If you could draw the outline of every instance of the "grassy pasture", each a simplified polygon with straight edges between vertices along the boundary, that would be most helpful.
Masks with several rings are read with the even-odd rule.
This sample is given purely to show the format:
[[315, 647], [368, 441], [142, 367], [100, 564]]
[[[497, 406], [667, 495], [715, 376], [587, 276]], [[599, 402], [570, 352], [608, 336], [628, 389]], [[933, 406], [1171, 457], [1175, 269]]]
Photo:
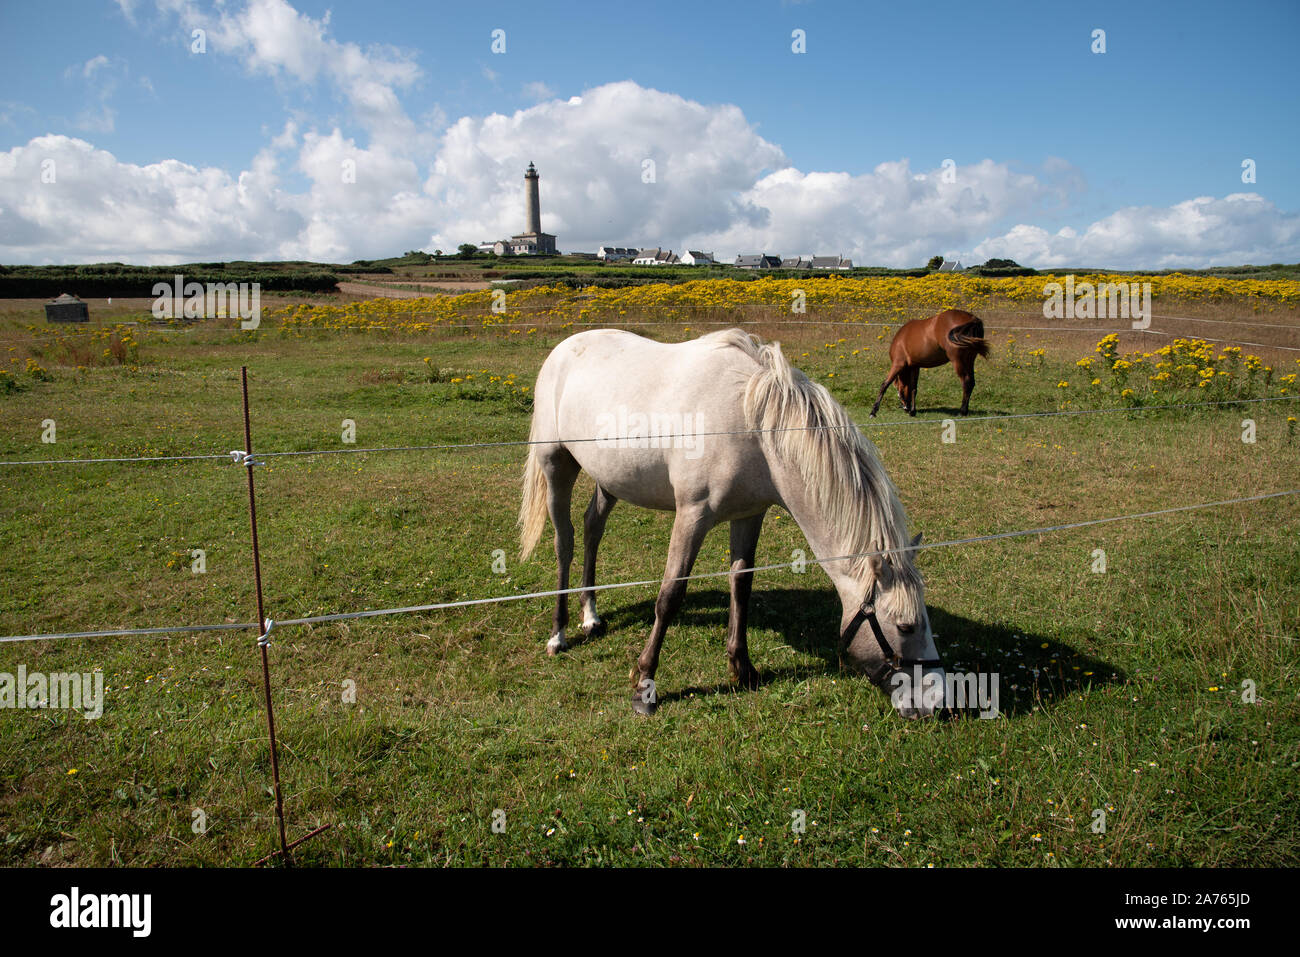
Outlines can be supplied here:
[[[627, 674], [654, 615], [652, 587], [601, 593], [609, 634], [550, 660], [544, 654], [552, 603], [532, 600], [275, 632], [272, 663], [290, 838], [326, 822], [333, 827], [297, 852], [307, 865], [558, 864], [1028, 866], [1295, 865], [1300, 839], [1296, 786], [1300, 499], [1282, 499], [922, 553], [932, 620], [950, 669], [1000, 672], [1002, 718], [936, 723], [900, 722], [876, 688], [834, 667], [838, 605], [822, 571], [762, 573], [756, 580], [749, 647], [767, 682], [755, 693], [730, 690], [725, 679], [726, 579], [694, 582], [660, 663], [660, 713], [649, 722], [631, 714]], [[342, 420], [356, 421], [358, 447], [506, 441], [527, 435], [526, 387], [564, 331], [434, 330], [420, 337], [333, 332], [296, 338], [207, 326], [142, 336], [136, 363], [79, 369], [42, 356], [53, 377], [0, 397], [0, 459], [223, 452], [242, 445], [238, 366], [249, 365], [254, 443], [261, 451], [339, 448]], [[0, 864], [246, 865], [274, 848], [259, 660], [249, 633], [0, 644], [0, 672], [104, 670], [107, 706], [97, 722], [66, 712], [0, 710]], [[951, 369], [922, 372], [918, 422], [906, 420], [892, 394], [866, 432], [878, 445], [917, 530], [936, 541], [1294, 488], [1300, 451], [1286, 423], [1296, 404], [959, 423], [954, 445], [939, 439], [961, 396]], [[256, 472], [267, 614], [279, 618], [527, 592], [555, 587], [548, 549], [520, 564], [514, 530], [522, 447], [274, 458]], [[0, 468], [0, 634], [248, 620], [254, 616], [243, 471], [224, 461]], [[1043, 347], [1042, 360], [1012, 366], [1000, 331], [991, 361], [978, 364], [973, 415], [1057, 410], [1058, 383], [1098, 339], [1083, 333], [1015, 332], [1017, 354]], [[774, 322], [760, 328], [864, 422], [887, 362], [880, 328], [822, 329]], [[602, 583], [660, 576], [672, 516], [618, 505], [600, 553]], [[759, 545], [759, 564], [782, 562], [805, 543], [788, 515], [772, 512]], [[0, 317], [3, 339], [24, 339], [40, 314], [17, 303]], [[696, 572], [726, 569], [726, 530], [709, 537]], [[1182, 316], [1232, 315], [1231, 303], [1164, 310]], [[1251, 329], [1240, 337], [1291, 344], [1291, 332]], [[190, 573], [190, 549], [206, 550], [207, 573]], [[40, 444], [42, 420], [57, 421], [57, 445]], [[1257, 421], [1257, 442], [1241, 442], [1243, 417]], [[492, 572], [494, 549], [507, 552], [507, 574]], [[1296, 354], [1255, 349], [1280, 367]], [[579, 515], [592, 486], [583, 478], [574, 501]], [[1091, 571], [1096, 548], [1106, 550], [1107, 573]], [[1257, 686], [1257, 704], [1240, 700], [1245, 679]], [[806, 812], [807, 831], [792, 833], [792, 812]], [[1106, 810], [1105, 833], [1090, 829], [1095, 809]], [[1266, 320], [1296, 324], [1293, 309]], [[664, 339], [698, 335], [665, 326]]]

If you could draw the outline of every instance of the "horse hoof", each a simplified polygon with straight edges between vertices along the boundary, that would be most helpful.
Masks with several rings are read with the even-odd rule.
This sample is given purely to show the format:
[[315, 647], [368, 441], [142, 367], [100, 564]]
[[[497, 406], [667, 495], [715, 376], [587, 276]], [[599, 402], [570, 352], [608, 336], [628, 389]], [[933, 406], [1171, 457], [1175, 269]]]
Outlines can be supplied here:
[[[637, 714], [648, 717], [654, 714], [658, 706], [657, 690], [653, 678], [640, 678], [632, 695], [632, 708]], [[634, 681], [638, 672], [634, 672]]]
[[738, 671], [732, 670], [730, 674], [732, 683], [747, 690], [752, 691], [758, 690], [762, 685], [761, 673], [751, 665], [746, 669]]
[[546, 643], [546, 651], [549, 656], [554, 656], [565, 650], [569, 647], [562, 634], [557, 633]]
[[606, 624], [603, 619], [597, 618], [589, 622], [584, 622], [581, 628], [581, 630], [586, 638], [596, 638], [606, 634]]

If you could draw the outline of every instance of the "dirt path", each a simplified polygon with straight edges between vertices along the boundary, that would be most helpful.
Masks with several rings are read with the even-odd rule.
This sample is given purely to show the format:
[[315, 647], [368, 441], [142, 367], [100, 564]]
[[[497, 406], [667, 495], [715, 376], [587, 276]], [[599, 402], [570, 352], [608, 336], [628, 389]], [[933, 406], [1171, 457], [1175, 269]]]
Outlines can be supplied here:
[[430, 282], [421, 281], [401, 283], [406, 286], [417, 286], [428, 291], [419, 291], [394, 287], [386, 284], [373, 283], [338, 282], [338, 290], [343, 293], [374, 298], [378, 297], [391, 298], [417, 298], [444, 293], [453, 294], [490, 288], [490, 284], [485, 281], [458, 281]]
[[472, 291], [490, 288], [491, 283], [485, 280], [400, 280], [400, 284], [424, 287], [435, 287], [460, 291]]

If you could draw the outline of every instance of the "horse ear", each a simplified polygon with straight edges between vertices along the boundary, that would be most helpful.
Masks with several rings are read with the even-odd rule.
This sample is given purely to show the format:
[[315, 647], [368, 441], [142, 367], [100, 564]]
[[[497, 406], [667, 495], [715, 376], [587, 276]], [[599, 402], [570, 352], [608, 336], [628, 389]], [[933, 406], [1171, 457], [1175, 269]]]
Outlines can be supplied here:
[[914, 549], [921, 543], [922, 539], [922, 534], [918, 533], [915, 537], [910, 543], [910, 547]]

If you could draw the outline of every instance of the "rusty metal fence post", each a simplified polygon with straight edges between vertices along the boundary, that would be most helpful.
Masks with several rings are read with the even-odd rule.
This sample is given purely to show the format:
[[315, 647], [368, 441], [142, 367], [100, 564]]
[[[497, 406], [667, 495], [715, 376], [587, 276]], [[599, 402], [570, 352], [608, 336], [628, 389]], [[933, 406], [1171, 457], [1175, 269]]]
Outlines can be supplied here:
[[269, 663], [269, 644], [274, 622], [265, 616], [255, 496], [254, 466], [262, 464], [254, 459], [251, 437], [251, 425], [247, 366], [241, 366], [244, 431], [244, 446], [242, 462], [246, 469], [253, 566], [256, 596], [257, 618], [261, 632], [257, 642], [260, 652], [272, 775], [279, 843], [279, 849], [255, 862], [254, 867], [280, 855], [291, 867], [293, 863], [291, 849], [329, 828], [329, 824], [319, 827], [290, 844], [287, 840], [278, 757], [278, 747], [271, 690]]

